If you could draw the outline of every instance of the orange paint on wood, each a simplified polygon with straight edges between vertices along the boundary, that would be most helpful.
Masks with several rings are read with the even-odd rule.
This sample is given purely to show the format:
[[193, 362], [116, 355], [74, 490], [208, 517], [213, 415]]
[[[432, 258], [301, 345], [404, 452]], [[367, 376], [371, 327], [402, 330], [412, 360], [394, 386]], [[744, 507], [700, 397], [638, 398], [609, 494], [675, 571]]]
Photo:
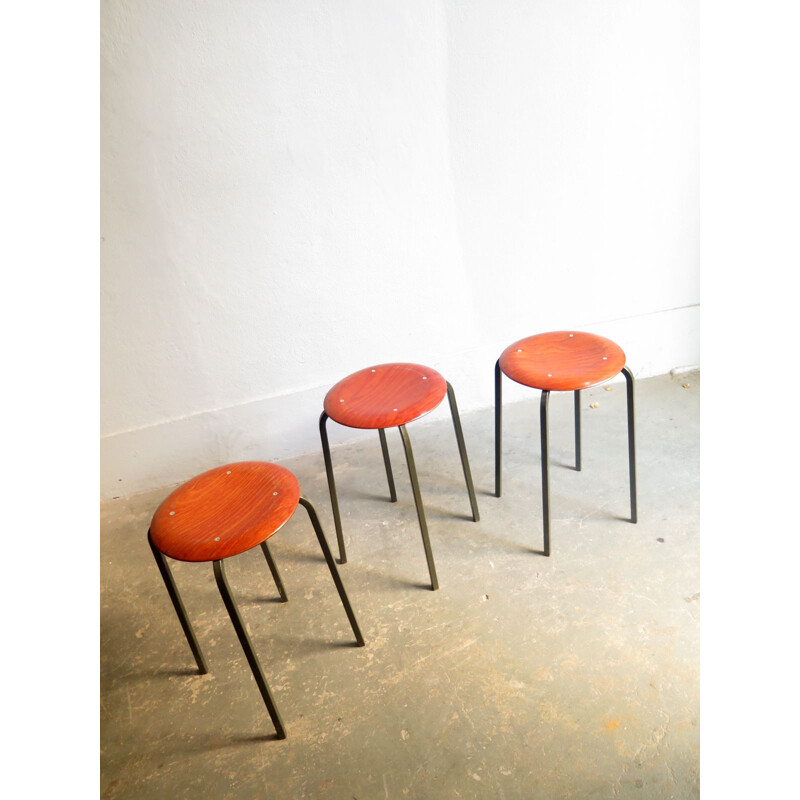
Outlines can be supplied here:
[[439, 405], [447, 392], [446, 380], [437, 372], [425, 366], [408, 363], [389, 363], [363, 369], [343, 379], [330, 389], [324, 400], [324, 410], [331, 419], [348, 427], [368, 429], [387, 428], [406, 424], [428, 413]]
[[213, 469], [189, 480], [167, 497], [155, 512], [150, 529], [153, 544], [164, 554], [180, 561], [198, 562], [223, 559], [243, 552], [263, 542], [283, 526], [292, 515], [298, 504], [300, 493], [298, 481], [290, 471], [275, 464], [251, 461], [230, 464]]
[[621, 348], [609, 339], [589, 333], [574, 331], [560, 331], [535, 335], [518, 341], [506, 348], [500, 356], [500, 367], [503, 373], [513, 380], [527, 386], [544, 390], [569, 391], [587, 388], [617, 375], [625, 367], [626, 358]]

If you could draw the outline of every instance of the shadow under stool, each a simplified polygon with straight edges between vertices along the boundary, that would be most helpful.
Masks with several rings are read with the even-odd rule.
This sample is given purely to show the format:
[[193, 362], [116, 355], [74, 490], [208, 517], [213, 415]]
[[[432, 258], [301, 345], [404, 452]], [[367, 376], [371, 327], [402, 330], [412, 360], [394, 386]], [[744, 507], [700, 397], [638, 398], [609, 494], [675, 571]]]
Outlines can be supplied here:
[[550, 513], [548, 447], [548, 400], [551, 391], [573, 391], [574, 395], [576, 470], [581, 471], [581, 390], [608, 380], [622, 372], [627, 383], [627, 405], [631, 522], [637, 523], [637, 507], [634, 414], [634, 377], [626, 363], [625, 354], [617, 344], [606, 338], [589, 333], [574, 331], [559, 331], [539, 334], [522, 339], [512, 344], [503, 351], [495, 366], [495, 496], [501, 497], [502, 424], [502, 374], [520, 384], [541, 390], [540, 410], [541, 458], [544, 554], [550, 556]]
[[439, 588], [411, 444], [406, 425], [436, 408], [447, 394], [474, 521], [479, 521], [479, 513], [453, 387], [440, 374], [431, 368], [411, 363], [389, 363], [366, 368], [350, 375], [333, 386], [326, 395], [319, 425], [341, 563], [346, 563], [346, 554], [326, 425], [329, 418], [342, 425], [353, 428], [378, 430], [392, 503], [397, 499], [385, 431], [389, 427], [398, 427], [404, 448], [433, 591]]
[[277, 733], [279, 740], [286, 737], [285, 729], [227, 580], [223, 561], [260, 545], [282, 601], [288, 600], [276, 565], [266, 541], [287, 522], [300, 504], [306, 509], [358, 644], [363, 647], [364, 641], [313, 505], [301, 495], [297, 479], [290, 471], [276, 464], [253, 461], [229, 464], [213, 469], [193, 478], [178, 488], [163, 501], [154, 514], [148, 534], [150, 546], [201, 675], [208, 672], [208, 666], [186, 612], [166, 557], [186, 562], [212, 562], [218, 588]]

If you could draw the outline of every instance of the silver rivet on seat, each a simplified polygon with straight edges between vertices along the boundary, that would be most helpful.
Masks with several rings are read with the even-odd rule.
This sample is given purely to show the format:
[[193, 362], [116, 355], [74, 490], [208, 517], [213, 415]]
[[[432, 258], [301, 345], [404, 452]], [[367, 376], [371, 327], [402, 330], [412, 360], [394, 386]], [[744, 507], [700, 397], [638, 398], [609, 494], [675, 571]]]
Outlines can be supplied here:
[[574, 337], [574, 334], [570, 333], [569, 336], [570, 337]]
[[214, 538], [214, 541], [220, 541], [220, 537], [218, 536]]
[[608, 358], [609, 357], [605, 356], [604, 355], [603, 360], [608, 360]]
[[517, 352], [520, 353], [524, 351], [522, 349], [518, 349]]
[[227, 470], [226, 474], [230, 475], [231, 474], [231, 470]]
[[170, 513], [169, 511], [170, 516], [174, 516], [175, 515], [175, 511], [171, 511]]
[[422, 376], [422, 380], [426, 380], [428, 379], [427, 376]]
[[278, 494], [278, 493], [276, 490], [274, 493], [273, 491], [273, 496], [277, 496]]
[[375, 369], [371, 369], [371, 372], [374, 373], [377, 371]]

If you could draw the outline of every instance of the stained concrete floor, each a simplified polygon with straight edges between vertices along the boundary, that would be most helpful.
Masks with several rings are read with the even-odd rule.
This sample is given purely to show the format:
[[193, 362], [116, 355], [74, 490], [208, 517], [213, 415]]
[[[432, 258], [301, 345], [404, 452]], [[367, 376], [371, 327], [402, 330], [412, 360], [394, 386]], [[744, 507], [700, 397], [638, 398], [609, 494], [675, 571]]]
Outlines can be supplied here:
[[[259, 548], [229, 560], [228, 575], [289, 733], [278, 742], [216, 588], [210, 565], [174, 563], [174, 573], [212, 671], [199, 676], [145, 539], [149, 518], [170, 488], [104, 504], [101, 510], [101, 789], [103, 798], [444, 798], [690, 798], [699, 796], [699, 374], [637, 381], [639, 524], [629, 523], [624, 383], [583, 392], [583, 472], [573, 471], [572, 395], [551, 395], [552, 557], [542, 557], [537, 394], [505, 407], [504, 496], [493, 498], [493, 415], [491, 409], [462, 416], [482, 520], [472, 523], [451, 424], [446, 418], [409, 425], [441, 589], [431, 590], [399, 435], [389, 435], [399, 501], [389, 504], [378, 439], [333, 448], [349, 561], [340, 570], [368, 644], [355, 649], [345, 614], [302, 508], [270, 542], [290, 599], [281, 604]], [[320, 453], [285, 461], [319, 511], [330, 544], [336, 543]]]

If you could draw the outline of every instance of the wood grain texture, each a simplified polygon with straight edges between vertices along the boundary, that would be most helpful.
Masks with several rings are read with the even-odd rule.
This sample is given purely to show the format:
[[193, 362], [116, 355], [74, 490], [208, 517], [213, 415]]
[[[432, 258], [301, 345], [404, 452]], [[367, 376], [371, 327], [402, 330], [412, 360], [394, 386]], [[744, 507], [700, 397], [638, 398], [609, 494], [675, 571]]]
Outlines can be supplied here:
[[626, 364], [625, 354], [617, 344], [607, 338], [579, 331], [558, 331], [540, 334], [522, 339], [507, 347], [500, 356], [500, 367], [504, 374], [518, 383], [543, 390], [568, 391], [587, 388], [617, 375]]
[[327, 394], [324, 401], [324, 410], [330, 418], [343, 425], [355, 428], [376, 429], [402, 425], [417, 419], [440, 405], [447, 391], [446, 381], [439, 373], [429, 367], [408, 363], [390, 363], [369, 367], [352, 374], [336, 384]]
[[263, 542], [281, 528], [292, 515], [298, 504], [300, 493], [298, 481], [289, 470], [272, 463], [251, 461], [230, 464], [213, 469], [189, 480], [167, 497], [155, 512], [150, 529], [153, 543], [165, 555], [181, 561], [198, 562], [222, 559], [241, 553]]

